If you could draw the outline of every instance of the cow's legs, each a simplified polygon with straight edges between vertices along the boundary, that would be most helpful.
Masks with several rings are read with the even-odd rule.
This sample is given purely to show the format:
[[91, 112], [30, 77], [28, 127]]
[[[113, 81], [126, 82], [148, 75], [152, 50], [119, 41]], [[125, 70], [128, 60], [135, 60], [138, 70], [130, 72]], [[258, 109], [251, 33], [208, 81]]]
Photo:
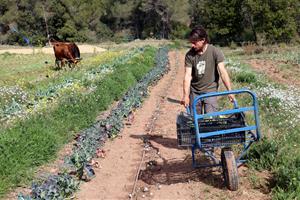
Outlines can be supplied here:
[[57, 59], [55, 59], [55, 68], [59, 68], [58, 69], [60, 68], [59, 64], [59, 60]]
[[73, 69], [74, 67], [75, 69], [76, 64], [76, 60], [74, 59], [70, 60], [68, 60], [68, 64], [69, 68]]
[[72, 68], [72, 64], [70, 60], [66, 61], [68, 62], [68, 66], [71, 70]]
[[65, 65], [65, 59], [62, 59], [61, 62], [61, 67], [62, 69]]

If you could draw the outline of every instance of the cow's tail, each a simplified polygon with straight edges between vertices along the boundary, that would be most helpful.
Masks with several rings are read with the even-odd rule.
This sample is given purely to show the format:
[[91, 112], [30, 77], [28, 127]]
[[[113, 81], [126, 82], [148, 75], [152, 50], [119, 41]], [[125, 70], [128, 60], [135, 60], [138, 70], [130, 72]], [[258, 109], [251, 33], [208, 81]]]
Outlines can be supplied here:
[[80, 56], [80, 52], [78, 47], [74, 42], [73, 45], [71, 47], [72, 54], [73, 54], [76, 60], [81, 60]]

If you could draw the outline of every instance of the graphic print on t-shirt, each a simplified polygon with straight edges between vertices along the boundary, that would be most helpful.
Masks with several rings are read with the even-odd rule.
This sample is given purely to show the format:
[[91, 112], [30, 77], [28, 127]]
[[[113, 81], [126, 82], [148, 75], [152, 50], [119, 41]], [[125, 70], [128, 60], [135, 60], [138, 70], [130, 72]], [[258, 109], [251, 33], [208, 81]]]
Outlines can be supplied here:
[[205, 71], [205, 66], [206, 62], [204, 61], [199, 61], [196, 67], [197, 67], [198, 75], [203, 75]]

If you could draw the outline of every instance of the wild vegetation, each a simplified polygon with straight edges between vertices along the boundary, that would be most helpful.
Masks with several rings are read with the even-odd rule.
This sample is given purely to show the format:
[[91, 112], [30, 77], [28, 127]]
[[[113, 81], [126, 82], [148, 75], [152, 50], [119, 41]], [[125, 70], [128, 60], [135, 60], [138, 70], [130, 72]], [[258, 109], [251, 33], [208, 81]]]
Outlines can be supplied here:
[[[237, 55], [237, 51], [231, 54], [229, 61], [227, 65], [231, 73], [236, 86], [234, 87], [246, 87], [254, 91], [258, 94], [260, 109], [261, 128], [264, 136], [262, 141], [256, 144], [251, 150], [248, 157], [251, 159], [250, 166], [257, 170], [267, 170], [271, 172], [272, 177], [269, 181], [268, 187], [272, 190], [273, 199], [283, 200], [286, 199], [299, 199], [300, 189], [300, 148], [299, 143], [300, 139], [299, 134], [299, 122], [300, 118], [299, 113], [300, 108], [299, 95], [300, 91], [298, 87], [284, 84], [276, 82], [270, 74], [257, 73], [250, 68], [249, 64], [244, 63], [246, 60], [253, 57], [266, 60], [275, 58], [274, 62], [279, 63], [286, 60], [289, 64], [289, 68], [284, 68], [291, 72], [296, 71], [300, 64], [295, 65], [295, 61], [293, 57], [283, 56], [289, 54], [300, 54], [299, 49], [295, 52], [282, 50], [275, 53], [270, 53], [266, 52], [254, 55], [243, 55], [242, 50]], [[256, 180], [256, 187], [262, 187]], [[298, 76], [296, 81], [299, 81]], [[294, 47], [290, 47], [292, 50]]]
[[233, 42], [237, 43], [252, 42], [259, 44], [265, 43], [292, 42], [299, 41], [300, 25], [300, 0], [273, 0], [269, 1], [259, 0], [229, 0], [225, 1], [211, 0], [119, 0], [94, 0], [90, 1], [78, 0], [45, 0], [41, 1], [35, 0], [0, 0], [0, 40], [2, 44], [16, 44], [43, 46], [47, 41], [48, 36], [56, 37], [62, 40], [81, 42], [99, 42], [107, 40], [118, 42], [149, 38], [168, 39], [184, 38], [192, 26], [201, 24], [208, 29], [212, 41], [221, 45], [227, 45]]

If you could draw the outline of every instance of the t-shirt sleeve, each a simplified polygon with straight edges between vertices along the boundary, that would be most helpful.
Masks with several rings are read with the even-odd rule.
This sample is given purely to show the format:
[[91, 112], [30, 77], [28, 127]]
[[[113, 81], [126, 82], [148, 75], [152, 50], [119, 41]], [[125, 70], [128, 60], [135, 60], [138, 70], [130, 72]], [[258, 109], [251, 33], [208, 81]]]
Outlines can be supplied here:
[[186, 53], [185, 60], [185, 67], [190, 68], [192, 68], [192, 62], [191, 57], [187, 54]]
[[215, 59], [217, 64], [224, 61], [225, 59], [224, 55], [221, 50], [220, 50], [216, 48], [215, 48], [214, 52], [215, 56]]

